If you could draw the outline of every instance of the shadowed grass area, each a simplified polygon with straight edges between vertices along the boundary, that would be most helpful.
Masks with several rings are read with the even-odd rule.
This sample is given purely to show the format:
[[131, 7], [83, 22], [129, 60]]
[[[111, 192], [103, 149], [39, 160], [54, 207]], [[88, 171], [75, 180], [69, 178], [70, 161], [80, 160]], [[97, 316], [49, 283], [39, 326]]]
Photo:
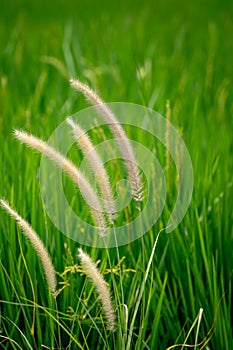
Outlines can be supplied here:
[[[185, 344], [199, 344], [196, 349], [232, 349], [232, 300], [233, 180], [232, 96], [233, 70], [232, 60], [233, 52], [233, 4], [229, 1], [212, 1], [187, 3], [183, 1], [118, 2], [114, 1], [61, 1], [54, 2], [8, 1], [1, 1], [0, 25], [0, 197], [6, 198], [35, 229], [49, 252], [58, 275], [59, 286], [62, 290], [57, 298], [59, 319], [53, 299], [49, 295], [40, 264], [29, 243], [18, 231], [14, 222], [2, 210], [0, 214], [1, 243], [0, 248], [0, 349], [40, 349], [43, 345], [49, 348], [122, 349], [155, 349], [166, 349], [175, 344], [183, 344], [201, 308], [203, 312], [199, 329], [196, 322]], [[123, 101], [145, 105], [166, 115], [166, 100], [170, 100], [172, 124], [180, 129], [191, 156], [194, 173], [194, 189], [191, 205], [183, 221], [175, 231], [168, 235], [161, 231], [131, 334], [130, 328], [152, 250], [159, 230], [165, 226], [169, 213], [175, 202], [175, 188], [168, 195], [168, 202], [158, 222], [143, 238], [120, 248], [107, 250], [84, 247], [95, 261], [100, 260], [99, 267], [111, 289], [118, 317], [118, 329], [113, 335], [105, 329], [101, 308], [96, 299], [95, 289], [81, 272], [77, 256], [78, 244], [60, 233], [48, 218], [41, 198], [38, 179], [40, 156], [17, 142], [12, 136], [12, 128], [23, 129], [45, 140], [66, 117], [88, 106], [87, 101], [69, 87], [69, 76], [77, 77], [91, 86], [108, 102]], [[150, 135], [144, 136], [138, 129], [127, 129], [128, 135], [152, 149], [156, 149], [156, 154], [167, 176], [165, 148], [157, 144]], [[83, 202], [77, 203], [80, 195], [64, 175], [64, 184], [68, 199], [82, 218], [90, 221], [89, 212]], [[103, 135], [110, 138], [108, 131], [99, 130], [91, 134], [94, 142], [100, 142]], [[121, 175], [112, 167], [111, 180], [114, 185]], [[122, 222], [136, 214], [129, 209], [122, 214]], [[73, 148], [70, 154], [78, 163], [82, 154]], [[176, 181], [176, 171], [174, 165], [171, 170], [172, 183]], [[59, 345], [59, 328], [62, 341]], [[123, 259], [119, 266], [119, 257]]]

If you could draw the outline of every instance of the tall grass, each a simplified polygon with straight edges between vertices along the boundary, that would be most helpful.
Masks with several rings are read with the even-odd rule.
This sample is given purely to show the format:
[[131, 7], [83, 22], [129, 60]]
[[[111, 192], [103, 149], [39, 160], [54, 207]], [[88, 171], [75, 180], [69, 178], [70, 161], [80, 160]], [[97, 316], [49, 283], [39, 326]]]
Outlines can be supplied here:
[[[232, 349], [232, 248], [233, 198], [232, 123], [232, 58], [233, 11], [231, 2], [212, 1], [189, 3], [181, 1], [149, 2], [142, 6], [141, 2], [123, 3], [103, 1], [101, 5], [91, 0], [84, 3], [71, 1], [70, 5], [64, 2], [36, 4], [25, 2], [24, 7], [10, 6], [6, 1], [1, 4], [0, 21], [0, 194], [14, 205], [40, 236], [54, 262], [57, 275], [59, 293], [57, 299], [59, 318], [43, 277], [43, 272], [28, 241], [23, 240], [14, 222], [4, 212], [0, 214], [1, 245], [0, 250], [0, 349], [34, 349], [59, 347], [59, 331], [62, 339], [62, 348], [104, 349], [166, 349], [176, 344], [179, 349], [189, 347], [180, 344], [196, 345], [196, 349]], [[171, 122], [177, 127], [182, 127], [184, 139], [192, 157], [195, 179], [195, 186], [190, 208], [181, 224], [172, 234], [161, 233], [152, 257], [153, 247], [158, 233], [165, 225], [175, 198], [176, 188], [172, 187], [172, 195], [158, 222], [144, 237], [144, 257], [142, 253], [140, 239], [128, 245], [109, 250], [88, 248], [88, 252], [105, 278], [112, 293], [117, 315], [117, 330], [113, 334], [106, 329], [101, 306], [97, 301], [95, 287], [91, 286], [77, 258], [77, 244], [60, 233], [47, 217], [40, 195], [38, 180], [39, 156], [16, 142], [12, 136], [12, 128], [21, 128], [45, 140], [65, 117], [87, 106], [85, 99], [70, 90], [68, 81], [69, 75], [78, 77], [99, 92], [105, 101], [124, 101], [142, 104], [166, 114], [166, 100], [170, 100]], [[127, 128], [127, 134], [155, 152], [164, 169], [166, 168], [166, 149], [148, 135], [145, 139], [141, 131]], [[105, 130], [92, 131], [93, 143], [112, 136]], [[63, 178], [67, 197], [76, 204], [72, 184]], [[109, 167], [110, 182], [116, 183], [120, 175]], [[84, 207], [78, 207], [81, 216], [88, 221], [90, 216]], [[122, 220], [126, 220], [136, 213], [131, 209], [122, 215]], [[76, 150], [72, 153], [76, 162], [83, 156]], [[176, 172], [171, 163], [171, 174], [176, 184]], [[153, 188], [156, 194], [156, 180]], [[150, 261], [150, 270], [146, 270]]]

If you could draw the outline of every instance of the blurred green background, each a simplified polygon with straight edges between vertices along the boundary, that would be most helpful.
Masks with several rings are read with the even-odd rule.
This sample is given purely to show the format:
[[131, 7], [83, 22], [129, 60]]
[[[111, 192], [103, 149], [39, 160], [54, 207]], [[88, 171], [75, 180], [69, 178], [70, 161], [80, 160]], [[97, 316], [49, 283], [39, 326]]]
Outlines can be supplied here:
[[[10, 200], [39, 233], [48, 246], [57, 270], [61, 272], [66, 262], [64, 250], [64, 236], [58, 233], [51, 223], [47, 223], [42, 206], [36, 174], [40, 158], [12, 139], [12, 128], [20, 128], [46, 139], [66, 116], [74, 113], [88, 105], [84, 98], [70, 89], [68, 81], [70, 76], [78, 77], [98, 91], [106, 102], [122, 101], [145, 105], [165, 115], [167, 98], [171, 105], [171, 123], [181, 130], [191, 156], [194, 170], [194, 189], [191, 207], [179, 228], [168, 237], [162, 237], [151, 275], [151, 286], [156, 295], [149, 307], [145, 340], [150, 348], [155, 349], [159, 343], [162, 349], [177, 342], [183, 341], [200, 307], [204, 308], [204, 319], [201, 331], [202, 340], [214, 324], [215, 331], [209, 349], [232, 349], [232, 301], [233, 177], [233, 2], [216, 0], [178, 1], [167, 0], [151, 1], [67, 1], [22, 1], [0, 0], [0, 195]], [[1, 229], [3, 242], [0, 253], [5, 267], [15, 284], [21, 286], [19, 294], [27, 296], [28, 280], [24, 275], [20, 285], [15, 271], [24, 271], [20, 257], [15, 228], [1, 213]], [[141, 257], [141, 242], [135, 242], [129, 246], [120, 248], [120, 254], [129, 257], [128, 266], [134, 269]], [[156, 310], [164, 276], [168, 277], [162, 309], [156, 330], [156, 336], [150, 338]], [[146, 258], [150, 255], [154, 237], [158, 231], [157, 227], [145, 236]], [[126, 280], [125, 297], [133, 309], [133, 303], [129, 287], [132, 281]], [[2, 292], [1, 299], [12, 301], [10, 285]], [[46, 290], [39, 285], [37, 292], [42, 303], [46, 300]], [[74, 300], [75, 292], [70, 299], [67, 291], [65, 302], [61, 302], [61, 310], [66, 311], [69, 300]], [[17, 320], [15, 309], [9, 307], [7, 315]], [[72, 242], [67, 242], [75, 256], [76, 245]], [[0, 286], [4, 285], [6, 276], [1, 271]], [[49, 330], [44, 336], [48, 345], [50, 337]], [[29, 272], [35, 277], [36, 267]], [[37, 322], [37, 335], [42, 333]], [[4, 249], [6, 245], [12, 247], [9, 252]], [[93, 348], [98, 335], [93, 336]], [[103, 252], [97, 252], [97, 257], [104, 256]], [[38, 266], [34, 257], [32, 267]], [[140, 321], [135, 333], [140, 329]], [[135, 283], [141, 283], [140, 277]], [[46, 227], [44, 233], [44, 218]]]

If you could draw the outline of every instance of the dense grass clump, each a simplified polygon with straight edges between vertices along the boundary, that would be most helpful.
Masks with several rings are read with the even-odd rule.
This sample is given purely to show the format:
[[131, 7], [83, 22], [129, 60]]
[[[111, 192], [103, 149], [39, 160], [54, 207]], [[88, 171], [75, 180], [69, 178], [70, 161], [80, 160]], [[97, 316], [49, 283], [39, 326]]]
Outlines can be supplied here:
[[[233, 124], [233, 64], [233, 4], [229, 1], [186, 2], [182, 0], [149, 1], [144, 4], [137, 0], [132, 2], [102, 1], [101, 5], [93, 0], [81, 1], [29, 1], [5, 0], [1, 2], [0, 25], [0, 197], [5, 198], [35, 230], [46, 248], [56, 270], [57, 286], [56, 299], [49, 293], [43, 270], [29, 241], [25, 240], [14, 221], [2, 209], [0, 215], [0, 349], [7, 349], [171, 349], [175, 347], [188, 350], [187, 343], [197, 349], [232, 349], [232, 267], [233, 235], [233, 140], [232, 136]], [[194, 173], [194, 188], [191, 204], [184, 219], [174, 232], [167, 234], [163, 231], [176, 200], [178, 179], [176, 169], [165, 148], [149, 134], [145, 135], [135, 128], [124, 127], [128, 136], [153, 151], [163, 168], [167, 184], [167, 196], [165, 208], [155, 226], [140, 239], [130, 244], [118, 248], [104, 249], [82, 247], [96, 264], [111, 293], [111, 305], [116, 313], [115, 332], [109, 331], [103, 307], [98, 298], [98, 289], [91, 282], [77, 255], [78, 244], [62, 234], [48, 218], [41, 198], [38, 178], [40, 156], [14, 139], [12, 129], [22, 129], [44, 140], [69, 116], [88, 106], [86, 99], [69, 87], [70, 77], [76, 77], [90, 86], [107, 102], [118, 101], [137, 103], [151, 108], [167, 116], [183, 137], [191, 156]], [[87, 221], [93, 222], [90, 212], [72, 182], [64, 175], [63, 182], [67, 198], [74, 211]], [[127, 176], [127, 171], [121, 173], [115, 164], [105, 164], [113, 191], [116, 182]], [[106, 128], [92, 129], [89, 136], [94, 145], [113, 136]], [[138, 209], [130, 205], [117, 218], [119, 226], [129, 221], [138, 214]], [[72, 148], [68, 156], [78, 165], [83, 156], [79, 148]], [[154, 174], [154, 194], [158, 185]]]

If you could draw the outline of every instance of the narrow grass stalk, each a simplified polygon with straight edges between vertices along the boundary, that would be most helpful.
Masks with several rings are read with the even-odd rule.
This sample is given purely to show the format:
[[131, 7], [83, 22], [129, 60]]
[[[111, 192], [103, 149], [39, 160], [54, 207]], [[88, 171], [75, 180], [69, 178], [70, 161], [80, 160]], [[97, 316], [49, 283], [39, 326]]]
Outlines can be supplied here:
[[181, 179], [182, 167], [182, 154], [181, 147], [182, 133], [183, 133], [182, 128], [180, 128], [177, 130], [178, 132], [176, 143], [176, 164], [177, 170], [176, 185], [177, 191], [179, 192], [181, 191], [182, 177]]
[[190, 335], [192, 331], [196, 324], [197, 324], [197, 329], [195, 337], [195, 343], [194, 347], [193, 345], [191, 346], [195, 348], [193, 349], [195, 350], [198, 345], [197, 342], [198, 335], [200, 327], [200, 325], [203, 313], [203, 309], [201, 307], [200, 309], [197, 316], [194, 321], [185, 339], [181, 349], [182, 350], [187, 346], [187, 342]]
[[126, 350], [129, 350], [131, 345], [131, 341], [133, 333], [134, 324], [136, 319], [139, 307], [145, 288], [146, 283], [149, 273], [150, 268], [152, 263], [156, 248], [160, 234], [162, 230], [158, 233], [158, 234], [155, 241], [150, 257], [145, 273], [140, 289], [139, 295], [138, 295], [134, 311], [131, 322], [129, 330], [128, 339], [126, 347]]
[[97, 110], [101, 113], [103, 117], [108, 124], [110, 128], [117, 140], [120, 149], [123, 156], [131, 185], [132, 191], [133, 196], [136, 201], [143, 201], [143, 187], [141, 177], [134, 152], [124, 130], [115, 115], [99, 96], [89, 87], [85, 84], [75, 79], [71, 79], [70, 83], [72, 87], [82, 92], [89, 102], [95, 106]]
[[195, 339], [195, 346], [194, 350], [198, 349], [197, 348], [197, 344], [198, 336], [200, 328], [201, 321], [203, 313], [203, 308], [200, 308], [198, 318], [197, 329]]
[[171, 195], [172, 191], [171, 190], [172, 184], [171, 165], [171, 156], [169, 151], [171, 144], [170, 125], [171, 117], [171, 113], [170, 100], [167, 100], [166, 103], [166, 129], [165, 133], [166, 149], [166, 166], [168, 189], [167, 191], [169, 195], [169, 200], [171, 200]]
[[113, 214], [117, 212], [116, 211], [113, 195], [108, 175], [104, 166], [103, 162], [100, 157], [86, 132], [76, 123], [70, 118], [67, 118], [67, 122], [71, 127], [76, 140], [80, 147], [82, 151], [87, 158], [97, 179], [98, 184], [104, 200], [104, 204], [105, 210], [111, 223], [113, 223], [114, 218], [117, 217]]
[[[119, 262], [119, 274], [120, 288], [120, 292], [117, 286], [116, 279], [113, 272], [111, 275], [111, 279], [113, 284], [114, 292], [115, 304], [118, 305], [116, 312], [117, 317], [118, 321], [118, 330], [117, 334], [118, 340], [118, 344], [119, 348], [124, 349], [125, 349], [125, 341], [127, 334], [127, 317], [125, 317], [123, 309], [124, 305], [127, 307], [124, 303], [123, 281], [122, 274], [122, 269], [120, 261], [121, 261], [117, 240], [115, 226], [113, 227], [116, 246], [117, 261]], [[112, 264], [109, 252], [109, 249], [105, 245], [105, 249], [107, 257], [111, 271], [113, 271], [114, 268]], [[115, 339], [113, 336], [113, 341], [115, 345]]]
[[[77, 338], [78, 337], [73, 336], [73, 335], [70, 331], [70, 329], [65, 326], [63, 322], [61, 324], [60, 318], [56, 318], [49, 309], [39, 304], [35, 303], [35, 306], [39, 309], [43, 310], [60, 328], [64, 330], [64, 331], [68, 336], [77, 346], [76, 348], [81, 348], [79, 349], [84, 350], [84, 348]], [[31, 300], [25, 299], [27, 302], [32, 304], [33, 303]], [[64, 313], [63, 316], [66, 316]]]
[[36, 251], [38, 256], [39, 256], [49, 287], [54, 296], [55, 295], [57, 282], [56, 281], [56, 277], [54, 267], [51, 260], [49, 255], [43, 243], [37, 234], [32, 228], [27, 221], [24, 220], [16, 211], [12, 209], [6, 201], [2, 199], [0, 199], [0, 205], [15, 219], [19, 226], [22, 230], [24, 234], [30, 241]]
[[110, 293], [108, 289], [102, 276], [93, 262], [89, 255], [83, 252], [83, 251], [80, 247], [78, 250], [78, 256], [83, 266], [85, 267], [86, 273], [88, 276], [92, 281], [95, 286], [98, 293], [103, 306], [104, 311], [107, 322], [107, 328], [112, 331], [116, 330], [115, 329], [115, 312], [113, 308]]
[[[8, 289], [8, 292], [12, 290], [17, 301], [19, 302], [11, 302], [8, 300], [0, 300], [0, 306], [3, 302], [4, 303], [8, 305], [18, 305], [20, 309], [21, 315], [21, 316], [24, 320], [25, 326], [26, 327], [29, 329], [31, 329], [31, 320], [28, 319], [27, 314], [24, 307], [28, 305], [27, 304], [23, 304], [21, 299], [22, 295], [20, 297], [17, 290], [11, 278], [1, 260], [0, 261], [1, 270], [4, 272], [4, 284], [5, 285], [1, 284], [1, 293], [4, 292], [6, 292], [6, 288], [7, 288], [5, 284], [5, 280], [8, 282], [11, 289]], [[10, 314], [9, 312], [9, 316], [12, 320], [13, 316], [11, 313]], [[10, 293], [9, 293], [10, 295], [12, 294]], [[34, 305], [33, 308], [34, 310]]]
[[107, 226], [104, 217], [102, 213], [102, 207], [100, 201], [96, 195], [94, 190], [88, 181], [76, 166], [68, 159], [66, 157], [43, 141], [32, 135], [30, 135], [25, 132], [17, 130], [14, 130], [14, 136], [22, 142], [34, 149], [42, 153], [55, 162], [61, 169], [67, 173], [72, 180], [82, 192], [86, 201], [88, 204], [92, 213], [94, 219], [97, 225], [100, 229], [100, 235], [103, 236], [106, 234], [106, 230]]
[[12, 342], [11, 346], [13, 344], [19, 348], [17, 349], [23, 350], [23, 348], [15, 341], [11, 338], [7, 336], [0, 335], [0, 338], [6, 340], [8, 340], [11, 344]]
[[[33, 350], [33, 347], [32, 347], [24, 333], [24, 331], [20, 329], [17, 325], [17, 324], [7, 317], [5, 319], [11, 324], [13, 328], [14, 328], [18, 331], [25, 343], [26, 344], [27, 344], [28, 349]], [[12, 340], [13, 342], [13, 339]]]
[[[33, 301], [35, 301], [35, 293], [32, 279], [30, 273], [28, 269], [27, 263], [24, 255], [21, 243], [21, 240], [19, 240], [20, 250], [22, 258], [29, 280], [31, 286]], [[30, 333], [31, 333], [34, 345], [36, 348], [35, 331], [36, 313], [36, 308], [34, 307], [33, 306], [32, 324], [30, 328]]]

